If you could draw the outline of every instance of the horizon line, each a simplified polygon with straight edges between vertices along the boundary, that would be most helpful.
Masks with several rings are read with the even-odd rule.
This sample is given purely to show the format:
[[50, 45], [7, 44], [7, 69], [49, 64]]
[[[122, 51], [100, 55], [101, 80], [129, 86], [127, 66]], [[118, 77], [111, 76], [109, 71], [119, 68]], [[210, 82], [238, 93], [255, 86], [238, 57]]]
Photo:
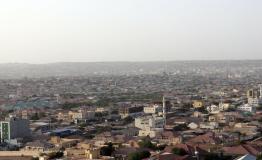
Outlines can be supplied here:
[[22, 62], [0, 62], [1, 65], [8, 64], [20, 64], [37, 65], [44, 65], [53, 64], [70, 63], [146, 63], [163, 62], [188, 62], [193, 61], [191, 62], [203, 61], [207, 61], [205, 62], [212, 61], [262, 61], [262, 59], [209, 59], [211, 60], [203, 59], [197, 59], [193, 60], [154, 60], [136, 61], [129, 61], [125, 60], [121, 61], [62, 61], [52, 62], [40, 63]]

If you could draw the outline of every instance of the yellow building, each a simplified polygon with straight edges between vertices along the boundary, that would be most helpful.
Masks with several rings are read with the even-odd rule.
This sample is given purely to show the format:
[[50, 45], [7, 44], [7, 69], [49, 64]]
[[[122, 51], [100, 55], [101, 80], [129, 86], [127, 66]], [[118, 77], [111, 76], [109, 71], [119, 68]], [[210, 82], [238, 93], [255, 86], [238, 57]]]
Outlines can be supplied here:
[[69, 148], [66, 148], [65, 152], [64, 150], [64, 154], [69, 160], [70, 158], [75, 159], [83, 159], [88, 160], [97, 159], [101, 159], [100, 152], [100, 148], [96, 147], [94, 147], [94, 145], [87, 143], [81, 143], [81, 142], [77, 144], [77, 146]]
[[54, 147], [63, 148], [61, 147], [65, 148], [69, 148], [76, 145], [76, 144], [82, 140], [78, 139], [71, 139], [61, 138], [56, 136], [52, 136], [54, 137], [51, 137], [50, 143], [54, 145], [56, 146]]
[[86, 158], [91, 160], [92, 159], [99, 159], [100, 155], [100, 149], [96, 148], [91, 148], [87, 150], [86, 149], [85, 154]]
[[193, 107], [195, 108], [199, 108], [204, 107], [204, 102], [202, 101], [197, 100], [193, 101]]

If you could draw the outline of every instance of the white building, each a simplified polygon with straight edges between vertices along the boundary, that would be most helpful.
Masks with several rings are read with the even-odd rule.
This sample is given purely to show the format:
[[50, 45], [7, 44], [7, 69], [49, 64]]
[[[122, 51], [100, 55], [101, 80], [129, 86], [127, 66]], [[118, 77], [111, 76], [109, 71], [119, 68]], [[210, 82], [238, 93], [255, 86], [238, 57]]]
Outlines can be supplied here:
[[252, 105], [249, 104], [245, 104], [238, 107], [238, 109], [239, 111], [248, 112], [254, 113], [256, 111], [256, 107], [255, 107]]
[[260, 83], [259, 88], [261, 89], [257, 90], [254, 90], [252, 89], [247, 92], [248, 104], [252, 105], [256, 107], [257, 107], [262, 104], [262, 86]]
[[159, 117], [152, 115], [149, 116], [136, 118], [135, 121], [135, 127], [139, 128], [140, 129], [139, 134], [139, 136], [146, 136], [155, 137], [158, 132], [162, 132], [165, 124], [165, 121], [163, 117]]
[[98, 107], [100, 108], [96, 108], [96, 112], [104, 113], [109, 111], [109, 110], [103, 107]]
[[140, 129], [145, 130], [151, 128], [162, 128], [164, 127], [164, 123], [165, 121], [163, 117], [159, 117], [150, 115], [150, 116], [141, 117], [137, 118], [135, 118], [135, 127], [139, 128]]
[[216, 105], [212, 105], [207, 107], [207, 111], [212, 114], [216, 114], [220, 112], [219, 106]]
[[191, 129], [196, 129], [200, 126], [196, 123], [192, 122], [187, 126]]
[[207, 111], [212, 114], [217, 114], [221, 112], [225, 111], [229, 109], [230, 104], [226, 103], [219, 103], [218, 107], [217, 105], [212, 105], [207, 107]]
[[163, 132], [163, 129], [161, 128], [154, 128], [156, 129], [146, 130], [141, 130], [139, 131], [139, 135], [138, 136], [143, 137], [150, 136], [148, 137], [154, 138], [155, 137], [162, 132]]
[[152, 105], [144, 107], [144, 113], [149, 114], [157, 114], [157, 113], [162, 111], [162, 106], [155, 104], [153, 105]]
[[[166, 122], [166, 104], [165, 97], [163, 97], [163, 106], [157, 105], [150, 106], [148, 107], [144, 107], [144, 112], [151, 115], [148, 116], [135, 118], [135, 127], [139, 128], [140, 129], [139, 134], [139, 136], [150, 136], [151, 138], [156, 137], [157, 134], [163, 132]], [[162, 116], [159, 116], [160, 115]]]
[[260, 99], [262, 99], [262, 84], [259, 84], [260, 92]]
[[248, 98], [248, 104], [253, 106], [257, 107], [262, 104], [262, 98], [261, 97], [259, 98]]
[[69, 117], [74, 120], [87, 120], [94, 119], [95, 117], [95, 111], [90, 111], [82, 109], [81, 109], [76, 112], [69, 111]]
[[216, 122], [203, 122], [202, 124], [201, 122], [199, 128], [204, 129], [208, 129], [213, 130], [218, 128], [219, 124]]

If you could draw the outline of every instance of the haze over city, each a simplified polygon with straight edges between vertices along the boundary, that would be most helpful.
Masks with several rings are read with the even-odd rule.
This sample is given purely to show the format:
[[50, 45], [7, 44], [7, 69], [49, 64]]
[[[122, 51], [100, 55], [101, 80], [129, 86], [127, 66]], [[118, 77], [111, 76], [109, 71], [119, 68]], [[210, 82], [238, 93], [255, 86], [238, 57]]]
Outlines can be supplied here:
[[262, 160], [262, 28], [262, 0], [256, 0], [6, 0], [0, 2], [0, 160]]
[[80, 62], [123, 61], [150, 61], [185, 60], [223, 60], [246, 59], [262, 59], [262, 48], [261, 44], [262, 30], [262, 11], [261, 9], [262, 1], [258, 0], [247, 1], [245, 0], [187, 0], [183, 1], [173, 0], [133, 0], [129, 1], [117, 0], [98, 0], [94, 1], [80, 0], [76, 1], [70, 0], [47, 0], [43, 1], [29, 0], [9, 0], [0, 2], [0, 18], [1, 22], [0, 29], [0, 63], [11, 63], [15, 62], [24, 63]]

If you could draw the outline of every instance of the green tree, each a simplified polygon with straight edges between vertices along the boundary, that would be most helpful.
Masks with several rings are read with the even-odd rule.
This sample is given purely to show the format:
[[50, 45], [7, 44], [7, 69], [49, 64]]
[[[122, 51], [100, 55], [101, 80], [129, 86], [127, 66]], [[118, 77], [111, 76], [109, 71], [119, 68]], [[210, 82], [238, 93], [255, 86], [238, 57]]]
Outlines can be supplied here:
[[184, 149], [180, 148], [173, 148], [172, 151], [172, 153], [176, 155], [183, 156], [187, 154], [187, 153]]
[[103, 156], [111, 156], [115, 149], [114, 148], [112, 143], [108, 143], [110, 144], [107, 144], [107, 146], [102, 147], [100, 151], [100, 154]]
[[218, 160], [231, 160], [232, 158], [232, 156], [228, 156], [220, 155], [213, 153], [211, 153], [206, 155], [202, 158], [205, 160], [215, 160], [213, 159]]
[[39, 115], [40, 118], [46, 117], [46, 113], [42, 112], [40, 112]]
[[60, 152], [53, 152], [49, 154], [48, 155], [49, 159], [54, 159], [63, 157], [63, 152], [59, 151]]
[[124, 117], [123, 124], [126, 125], [132, 123], [134, 120], [135, 119], [129, 116], [125, 118]]
[[147, 148], [155, 150], [156, 148], [156, 147], [151, 141], [148, 137], [146, 138], [145, 138], [140, 142], [138, 143], [141, 148]]
[[188, 129], [187, 125], [185, 124], [181, 124], [176, 126], [172, 129], [175, 131], [183, 131]]
[[261, 154], [257, 156], [257, 160], [262, 160], [262, 154]]
[[39, 120], [39, 116], [38, 113], [34, 113], [34, 114], [31, 118], [31, 120]]
[[137, 152], [132, 152], [134, 153], [130, 153], [128, 156], [128, 160], [140, 160], [139, 153]]
[[161, 151], [165, 149], [167, 145], [165, 144], [163, 145], [156, 146], [156, 150], [157, 150]]
[[149, 151], [143, 151], [139, 152], [134, 152], [129, 154], [128, 156], [128, 160], [141, 160], [147, 158], [149, 158], [151, 155]]
[[113, 114], [119, 114], [119, 111], [118, 110], [114, 110], [110, 113]]

